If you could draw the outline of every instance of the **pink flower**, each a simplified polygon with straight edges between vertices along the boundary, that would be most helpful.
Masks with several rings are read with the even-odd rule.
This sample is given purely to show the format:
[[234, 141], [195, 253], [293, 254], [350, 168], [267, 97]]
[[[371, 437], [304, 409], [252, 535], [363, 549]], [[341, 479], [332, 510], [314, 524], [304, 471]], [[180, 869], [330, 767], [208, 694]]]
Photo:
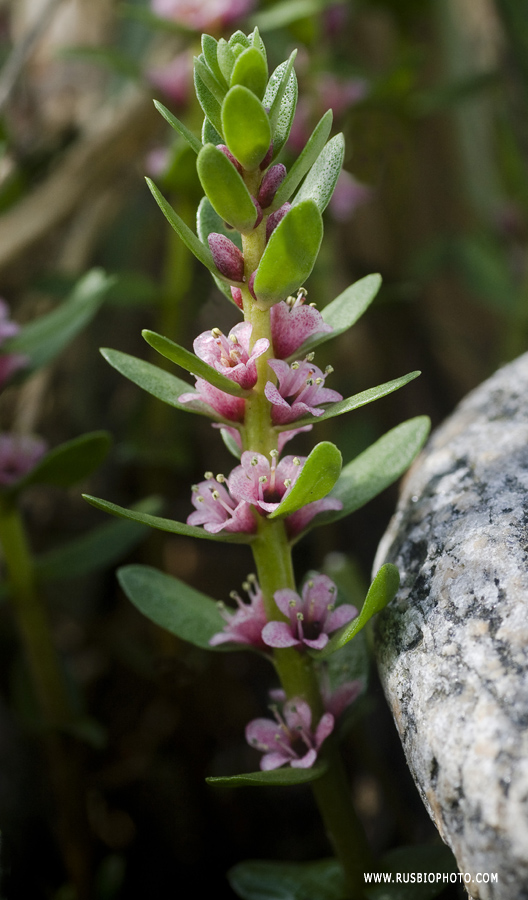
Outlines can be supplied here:
[[159, 88], [176, 106], [185, 106], [189, 100], [193, 82], [193, 59], [191, 50], [186, 50], [176, 55], [168, 64], [150, 69], [146, 74], [154, 87]]
[[327, 575], [317, 574], [305, 583], [302, 593], [302, 598], [294, 591], [290, 589], [279, 590], [274, 595], [275, 602], [282, 613], [289, 618], [289, 622], [273, 621], [267, 624], [262, 633], [262, 638], [267, 645], [276, 648], [309, 646], [311, 649], [322, 650], [328, 642], [328, 635], [357, 616], [357, 609], [348, 603], [335, 607], [337, 588]]
[[32, 470], [44, 454], [47, 448], [45, 441], [38, 437], [3, 433], [0, 437], [0, 486], [8, 486], [16, 482]]
[[253, 505], [262, 513], [268, 513], [275, 510], [283, 498], [290, 491], [298, 476], [305, 458], [301, 457], [286, 456], [277, 464], [278, 451], [274, 451], [270, 462], [263, 454], [244, 451], [241, 457], [241, 465], [235, 468], [228, 477], [229, 492], [239, 501], [244, 501]]
[[[25, 367], [29, 361], [28, 357], [20, 354], [12, 353], [0, 353], [0, 388], [4, 385], [15, 371]], [[19, 332], [20, 326], [9, 318], [10, 311], [8, 306], [4, 300], [0, 299], [0, 346], [8, 339]]]
[[238, 607], [235, 612], [228, 611], [223, 604], [219, 604], [221, 613], [227, 624], [222, 631], [214, 635], [208, 643], [213, 647], [228, 642], [250, 645], [262, 650], [268, 650], [261, 637], [262, 630], [267, 621], [264, 605], [262, 592], [255, 576], [249, 576], [243, 586], [248, 594], [250, 602], [245, 604], [237, 592], [232, 592], [231, 596], [236, 602]]
[[342, 395], [337, 392], [324, 387], [325, 375], [331, 372], [331, 368], [324, 373], [310, 361], [311, 354], [303, 361], [297, 361], [289, 365], [284, 361], [276, 359], [269, 360], [268, 363], [277, 376], [279, 383], [278, 388], [269, 381], [265, 387], [265, 395], [272, 404], [272, 420], [274, 424], [280, 425], [292, 422], [304, 415], [309, 414], [316, 416], [322, 415], [324, 410], [315, 408], [320, 404], [342, 400]]
[[293, 538], [305, 530], [314, 517], [320, 513], [327, 511], [335, 511], [343, 509], [342, 501], [329, 497], [309, 503], [285, 518], [286, 529], [289, 537]]
[[311, 730], [312, 714], [310, 707], [303, 699], [292, 699], [284, 704], [282, 717], [274, 708], [275, 722], [269, 719], [259, 718], [252, 721], [246, 726], [246, 739], [249, 744], [264, 753], [260, 763], [260, 768], [265, 771], [275, 769], [285, 764], [289, 764], [294, 768], [310, 768], [316, 760], [318, 752], [322, 744], [332, 731], [334, 726], [334, 717], [329, 713], [324, 714], [318, 724], [315, 733]]
[[233, 21], [246, 15], [254, 6], [254, 0], [202, 0], [198, 3], [193, 0], [152, 0], [152, 7], [155, 14], [161, 17], [170, 19], [188, 28], [199, 32], [224, 28]]
[[321, 314], [315, 307], [305, 304], [306, 293], [305, 289], [300, 289], [296, 297], [288, 297], [286, 301], [281, 301], [271, 307], [271, 327], [274, 353], [277, 359], [285, 359], [294, 354], [309, 337], [318, 334], [332, 332], [332, 327], [324, 322]]
[[235, 422], [243, 422], [245, 413], [245, 403], [244, 399], [228, 394], [215, 387], [203, 379], [197, 378], [195, 383], [196, 393], [184, 393], [177, 398], [179, 402], [188, 405], [190, 409], [200, 410], [202, 402], [206, 404], [214, 410], [220, 418]]
[[333, 691], [323, 683], [321, 686], [321, 693], [323, 700], [325, 710], [333, 715], [336, 720], [341, 717], [344, 712], [357, 698], [361, 692], [363, 685], [362, 680], [356, 679], [356, 680], [344, 682]]
[[187, 524], [194, 526], [203, 526], [205, 531], [216, 534], [223, 530], [230, 533], [236, 532], [253, 533], [256, 529], [256, 523], [250, 505], [244, 502], [235, 502], [223, 485], [222, 481], [214, 480], [211, 473], [205, 473], [209, 476], [205, 481], [193, 486], [192, 501], [196, 509], [187, 519]]
[[257, 381], [256, 359], [269, 348], [269, 341], [264, 338], [257, 340], [251, 350], [250, 344], [252, 325], [247, 322], [242, 322], [232, 328], [227, 337], [217, 328], [202, 333], [195, 340], [193, 345], [196, 355], [219, 372], [237, 383], [244, 389], [251, 389]]

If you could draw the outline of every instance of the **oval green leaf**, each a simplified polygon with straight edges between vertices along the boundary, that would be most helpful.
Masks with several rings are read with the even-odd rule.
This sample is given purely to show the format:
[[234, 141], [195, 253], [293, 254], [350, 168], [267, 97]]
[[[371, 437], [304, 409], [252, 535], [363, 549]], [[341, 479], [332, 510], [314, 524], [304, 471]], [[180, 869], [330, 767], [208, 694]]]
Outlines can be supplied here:
[[119, 569], [117, 573], [118, 581], [128, 598], [138, 610], [153, 622], [179, 638], [204, 649], [213, 650], [208, 641], [223, 628], [225, 623], [214, 600], [174, 577], [147, 565], [129, 565]]
[[278, 66], [270, 77], [263, 100], [263, 105], [270, 109], [270, 121], [272, 125], [273, 151], [273, 160], [277, 157], [284, 145], [289, 135], [296, 109], [298, 93], [297, 79], [293, 66], [297, 50], [294, 50], [289, 59]]
[[[303, 417], [295, 421], [295, 427], [300, 427], [306, 424], [313, 424], [345, 413], [354, 410], [383, 397], [397, 390], [416, 378], [422, 373], [415, 371], [399, 378], [375, 387], [366, 390], [349, 398], [330, 404], [319, 417], [310, 415]], [[287, 425], [281, 426], [277, 426], [277, 430], [287, 430], [291, 428], [291, 422]]]
[[222, 128], [226, 143], [230, 151], [246, 170], [251, 171], [257, 169], [268, 151], [271, 140], [271, 130], [269, 118], [260, 100], [247, 88], [241, 85], [237, 85], [229, 90], [223, 102], [221, 114]]
[[167, 338], [149, 330], [142, 330], [142, 335], [146, 342], [164, 357], [180, 366], [196, 376], [204, 379], [219, 389], [232, 395], [243, 398], [250, 396], [251, 392], [240, 387], [237, 383], [218, 372], [194, 354]]
[[242, 786], [279, 786], [296, 785], [313, 781], [321, 777], [326, 771], [328, 767], [326, 763], [320, 762], [310, 768], [305, 769], [299, 768], [279, 768], [268, 771], [260, 771], [232, 776], [216, 776], [206, 778], [207, 783], [217, 786], [235, 787]]
[[293, 207], [284, 217], [272, 233], [258, 267], [254, 283], [254, 290], [259, 307], [264, 309], [284, 299], [290, 294], [294, 294], [309, 276], [317, 258], [323, 235], [323, 225], [321, 215], [314, 200], [307, 200]]
[[293, 206], [310, 198], [316, 203], [320, 212], [324, 212], [332, 195], [343, 163], [345, 147], [343, 134], [338, 134], [328, 142], [319, 155], [298, 192], [293, 202]]
[[47, 364], [58, 355], [93, 318], [115, 282], [114, 278], [108, 277], [102, 269], [93, 269], [78, 281], [69, 297], [58, 307], [23, 326], [17, 334], [2, 344], [2, 353], [18, 353], [28, 356], [30, 361], [27, 371], [33, 371]]
[[248, 543], [253, 540], [253, 536], [245, 533], [227, 533], [211, 534], [200, 527], [188, 525], [177, 521], [140, 512], [135, 509], [127, 509], [108, 501], [83, 493], [83, 498], [94, 507], [115, 516], [137, 522], [166, 532], [210, 540], [233, 543]]
[[248, 860], [238, 864], [228, 872], [228, 880], [236, 895], [244, 900], [343, 900], [347, 895], [344, 874], [341, 866], [335, 858], [305, 863], [296, 863], [254, 860]]
[[202, 34], [201, 39], [202, 51], [205, 62], [221, 86], [227, 91], [228, 83], [220, 67], [218, 59], [218, 43], [215, 38], [208, 34]]
[[221, 105], [202, 79], [201, 74], [195, 66], [194, 73], [194, 81], [196, 96], [205, 115], [220, 137], [222, 136]]
[[231, 75], [230, 82], [231, 86], [242, 85], [249, 89], [253, 93], [261, 100], [264, 95], [267, 84], [268, 78], [267, 64], [262, 54], [255, 46], [251, 46], [242, 52], [235, 62]]
[[18, 493], [29, 485], [42, 484], [66, 488], [70, 487], [85, 478], [98, 468], [106, 457], [110, 449], [112, 442], [110, 435], [102, 430], [82, 435], [63, 444], [48, 452], [28, 474], [5, 491], [6, 495], [10, 496]]
[[246, 234], [252, 231], [256, 223], [257, 213], [255, 205], [247, 188], [240, 174], [226, 155], [217, 147], [211, 144], [206, 144], [200, 151], [197, 161], [197, 171], [204, 191], [218, 215], [231, 226], [241, 232]]
[[362, 630], [370, 619], [387, 605], [394, 597], [399, 587], [400, 579], [397, 567], [391, 564], [385, 564], [378, 571], [369, 589], [359, 616], [335, 632], [324, 649], [320, 651], [311, 651], [311, 655], [318, 659], [324, 659], [330, 656], [350, 641], [358, 632]]
[[290, 198], [306, 174], [312, 166], [324, 147], [331, 129], [333, 114], [330, 108], [323, 116], [314, 130], [302, 151], [288, 171], [276, 194], [269, 211], [271, 212], [279, 208], [284, 202]]
[[268, 518], [272, 519], [281, 517], [292, 513], [309, 503], [322, 499], [332, 490], [340, 475], [342, 463], [342, 455], [336, 446], [330, 442], [321, 442], [314, 447], [305, 462], [291, 490], [284, 498], [274, 512], [270, 513]]

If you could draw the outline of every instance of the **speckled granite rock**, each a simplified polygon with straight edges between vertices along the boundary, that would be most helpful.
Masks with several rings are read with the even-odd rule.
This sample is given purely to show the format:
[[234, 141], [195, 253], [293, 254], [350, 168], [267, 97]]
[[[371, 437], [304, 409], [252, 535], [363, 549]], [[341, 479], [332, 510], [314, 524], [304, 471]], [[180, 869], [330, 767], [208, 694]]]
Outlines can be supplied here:
[[[395, 600], [379, 618], [377, 629], [377, 654], [382, 681], [398, 727], [408, 761], [426, 805], [441, 834], [454, 851], [461, 871], [472, 874], [471, 896], [483, 900], [528, 900], [528, 353], [502, 369], [467, 397], [436, 433], [406, 480], [398, 509], [379, 547], [375, 568], [387, 560], [398, 565], [403, 583]], [[498, 883], [477, 883], [478, 873], [498, 873]]]

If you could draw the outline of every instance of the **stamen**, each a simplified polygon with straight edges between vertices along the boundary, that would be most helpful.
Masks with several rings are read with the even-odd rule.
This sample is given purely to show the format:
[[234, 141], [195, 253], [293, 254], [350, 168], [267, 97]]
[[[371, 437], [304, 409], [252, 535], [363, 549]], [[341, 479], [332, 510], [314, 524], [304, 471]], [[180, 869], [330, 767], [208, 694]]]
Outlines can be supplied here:
[[328, 604], [327, 606], [327, 610], [330, 612], [334, 611], [335, 607], [335, 604]]
[[325, 375], [328, 375], [333, 373], [334, 369], [331, 365], [327, 365], [325, 369]]
[[290, 478], [284, 480], [284, 485], [287, 489], [288, 488], [290, 487], [292, 483], [292, 479], [288, 479]]
[[310, 302], [309, 305], [312, 308], [316, 308], [316, 304], [314, 302]]
[[309, 386], [313, 386], [314, 382], [315, 381], [311, 378], [308, 378], [306, 381], [306, 385]]
[[251, 463], [252, 466], [257, 466], [258, 464], [258, 459], [256, 456], [252, 458]]
[[226, 482], [227, 479], [226, 478], [222, 473], [219, 473], [216, 477], [216, 481], [221, 484]]
[[314, 584], [313, 580], [309, 580], [308, 583], [308, 588], [313, 590]]
[[249, 582], [248, 581], [244, 581], [242, 584], [242, 586], [243, 590], [247, 593], [249, 593], [251, 589], [251, 586]]
[[199, 492], [199, 488], [197, 484], [193, 484], [191, 487], [191, 491], [194, 493], [198, 493]]
[[219, 338], [223, 336], [223, 335], [222, 331], [218, 328], [216, 327], [211, 330], [212, 337]]
[[203, 503], [204, 501], [204, 497], [200, 495], [196, 497], [197, 501], [198, 502]]
[[264, 484], [268, 482], [268, 480], [267, 476], [263, 475], [258, 477], [260, 478], [259, 479], [258, 478], [259, 484]]
[[308, 353], [305, 358], [305, 361], [310, 362], [312, 362], [315, 356], [315, 354], [312, 350], [312, 352]]
[[293, 608], [296, 606], [296, 600], [293, 599], [289, 601], [289, 605], [292, 609]]
[[274, 459], [278, 458], [279, 454], [277, 449], [274, 449], [270, 451], [270, 456]]
[[296, 362], [293, 362], [290, 367], [292, 371], [293, 370], [298, 370], [300, 366], [300, 364], [297, 360]]
[[232, 334], [229, 335], [229, 339], [233, 344], [237, 344], [238, 342], [236, 335]]
[[217, 501], [218, 500], [220, 499], [220, 495], [218, 491], [217, 490], [213, 490], [211, 493], [213, 500]]
[[319, 386], [319, 385], [324, 384], [324, 378], [320, 377], [319, 377], [315, 380], [315, 384]]
[[298, 466], [302, 465], [301, 464], [301, 462], [299, 458], [298, 457], [294, 457], [292, 461], [293, 465]]
[[205, 480], [209, 481], [209, 480], [213, 479], [213, 472], [211, 471], [206, 471], [204, 474], [204, 476]]

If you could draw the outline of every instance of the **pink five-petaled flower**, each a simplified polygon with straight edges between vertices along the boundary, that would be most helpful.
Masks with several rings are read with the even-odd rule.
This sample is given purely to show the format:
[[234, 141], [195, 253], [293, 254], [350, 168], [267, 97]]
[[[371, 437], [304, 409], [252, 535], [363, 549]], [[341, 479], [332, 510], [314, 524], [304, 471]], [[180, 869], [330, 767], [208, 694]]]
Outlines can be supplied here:
[[322, 744], [332, 731], [334, 726], [334, 717], [329, 713], [325, 713], [320, 720], [314, 733], [311, 729], [312, 713], [309, 705], [302, 699], [292, 699], [284, 704], [282, 717], [277, 710], [273, 709], [276, 721], [264, 718], [259, 718], [252, 721], [246, 727], [246, 739], [249, 744], [264, 753], [260, 763], [260, 768], [265, 771], [275, 769], [288, 763], [292, 768], [310, 768], [316, 760], [318, 752]]
[[276, 358], [285, 359], [295, 353], [308, 338], [318, 334], [329, 333], [333, 331], [332, 327], [324, 322], [322, 315], [315, 307], [305, 304], [306, 290], [302, 287], [298, 292], [296, 297], [288, 297], [286, 301], [282, 301], [271, 307], [271, 329], [273, 344], [273, 350]]
[[262, 650], [268, 650], [261, 637], [263, 627], [267, 621], [262, 592], [254, 574], [249, 576], [243, 586], [249, 597], [249, 603], [245, 603], [235, 590], [229, 595], [237, 602], [237, 611], [230, 611], [223, 604], [219, 604], [220, 612], [226, 623], [222, 631], [214, 635], [209, 641], [210, 646], [216, 646], [228, 642], [250, 645]]
[[286, 456], [277, 465], [278, 451], [272, 451], [271, 461], [262, 454], [244, 450], [241, 457], [241, 464], [232, 471], [228, 478], [228, 485], [230, 493], [239, 501], [244, 501], [253, 505], [262, 513], [269, 513], [275, 510], [285, 495], [290, 491], [298, 476], [305, 458]]
[[243, 422], [245, 413], [245, 400], [227, 393], [215, 387], [204, 379], [197, 378], [195, 384], [195, 392], [184, 393], [177, 398], [179, 402], [185, 404], [191, 409], [201, 410], [204, 403], [208, 406], [221, 418], [234, 422]]
[[257, 381], [256, 359], [268, 349], [269, 341], [264, 338], [258, 339], [250, 349], [252, 326], [249, 322], [242, 322], [233, 327], [226, 337], [218, 328], [201, 333], [195, 340], [193, 344], [195, 354], [219, 372], [237, 383], [244, 389], [251, 389]]
[[302, 598], [293, 590], [285, 589], [275, 592], [274, 599], [280, 611], [289, 618], [289, 622], [273, 621], [267, 624], [262, 633], [262, 638], [267, 645], [276, 648], [307, 646], [318, 651], [325, 647], [329, 639], [328, 635], [357, 616], [357, 609], [348, 603], [335, 607], [337, 588], [328, 576], [321, 574], [316, 574], [305, 583], [302, 592]]
[[256, 529], [256, 523], [250, 505], [244, 501], [240, 502], [234, 501], [222, 483], [214, 480], [212, 473], [206, 473], [207, 479], [192, 487], [192, 502], [196, 509], [187, 519], [187, 524], [194, 526], [203, 526], [205, 531], [215, 534], [221, 531], [253, 533]]
[[315, 408], [320, 404], [342, 400], [342, 395], [335, 391], [324, 387], [325, 376], [333, 370], [329, 366], [324, 373], [311, 362], [312, 353], [305, 360], [293, 362], [290, 366], [285, 361], [276, 359], [268, 360], [268, 363], [278, 377], [278, 387], [267, 381], [265, 388], [265, 395], [272, 404], [272, 420], [275, 425], [283, 425], [294, 421], [304, 415], [309, 414], [316, 416], [322, 415], [324, 410]]
[[46, 442], [42, 439], [34, 436], [3, 433], [0, 437], [0, 486], [6, 487], [16, 482], [32, 470], [47, 450]]

